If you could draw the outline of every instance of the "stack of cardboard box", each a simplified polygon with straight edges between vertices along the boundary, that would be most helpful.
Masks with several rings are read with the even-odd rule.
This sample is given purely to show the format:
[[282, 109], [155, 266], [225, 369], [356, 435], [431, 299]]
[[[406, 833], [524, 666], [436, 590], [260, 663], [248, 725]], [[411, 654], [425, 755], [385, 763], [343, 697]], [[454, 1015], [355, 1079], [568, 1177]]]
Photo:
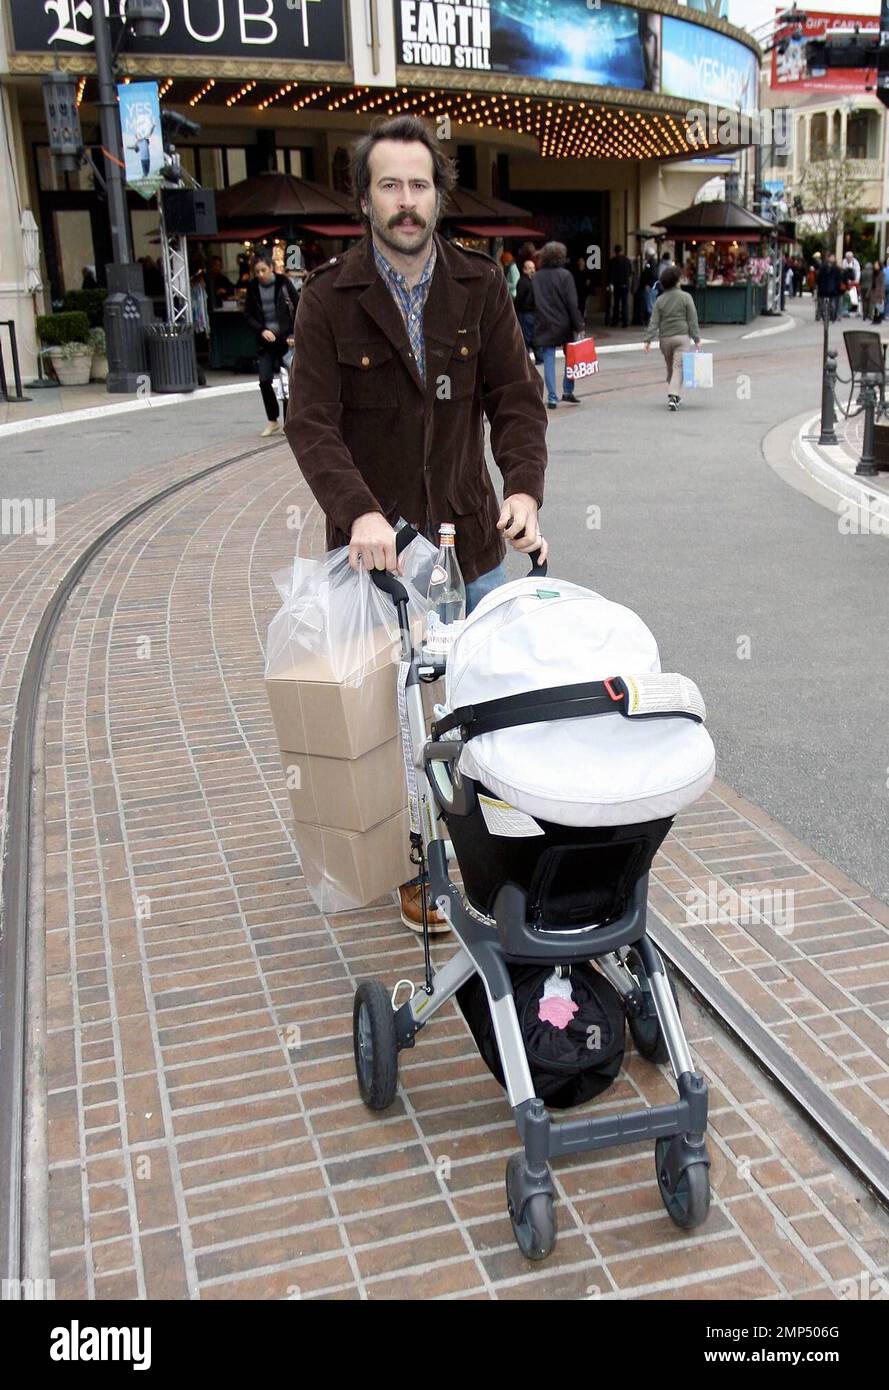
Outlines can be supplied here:
[[[397, 701], [398, 664], [390, 633], [381, 627], [362, 649], [360, 669], [339, 654], [338, 671], [352, 667], [352, 676], [339, 681], [328, 658], [315, 654], [295, 654], [292, 669], [265, 681], [285, 773], [294, 819], [294, 832], [309, 890], [322, 911], [334, 912], [369, 904], [417, 874], [409, 856], [409, 816]], [[443, 699], [443, 681], [423, 688], [423, 701], [428, 719], [433, 701]], [[350, 683], [357, 668], [362, 671], [360, 683]]]

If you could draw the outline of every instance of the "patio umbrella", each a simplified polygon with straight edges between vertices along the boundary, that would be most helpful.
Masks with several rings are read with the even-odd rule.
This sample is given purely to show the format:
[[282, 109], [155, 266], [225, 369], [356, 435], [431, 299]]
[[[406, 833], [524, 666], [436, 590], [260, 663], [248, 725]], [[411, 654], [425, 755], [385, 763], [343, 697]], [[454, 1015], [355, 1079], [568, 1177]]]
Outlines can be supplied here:
[[342, 223], [344, 214], [354, 215], [353, 204], [347, 196], [323, 185], [288, 174], [270, 171], [249, 178], [216, 193], [217, 215], [224, 219], [261, 219], [267, 224], [272, 222], [289, 223], [307, 219], [330, 218]]
[[710, 201], [697, 204], [661, 219], [658, 225], [669, 233], [671, 237], [702, 240], [758, 239], [775, 231], [774, 224], [731, 201]]
[[39, 269], [39, 259], [40, 255], [38, 227], [33, 214], [29, 209], [25, 209], [21, 216], [21, 226], [25, 275], [25, 292], [33, 295], [43, 287]]

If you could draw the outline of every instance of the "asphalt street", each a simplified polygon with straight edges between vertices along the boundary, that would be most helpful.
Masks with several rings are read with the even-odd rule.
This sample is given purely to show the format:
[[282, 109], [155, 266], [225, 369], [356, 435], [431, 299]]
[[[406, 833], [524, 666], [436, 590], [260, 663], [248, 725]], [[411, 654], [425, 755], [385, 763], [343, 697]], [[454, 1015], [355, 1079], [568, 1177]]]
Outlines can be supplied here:
[[[667, 412], [661, 354], [619, 353], [603, 356], [600, 374], [580, 387], [581, 408], [563, 406], [549, 415], [549, 469], [541, 525], [550, 542], [550, 573], [584, 584], [639, 611], [660, 642], [663, 669], [679, 670], [695, 678], [705, 695], [720, 777], [888, 902], [887, 807], [889, 803], [889, 539], [841, 534], [836, 516], [781, 481], [764, 460], [761, 442], [772, 427], [819, 404], [821, 337], [809, 299], [788, 306], [800, 324], [787, 332], [742, 341], [737, 330], [703, 330], [714, 343], [716, 383], [713, 391], [688, 393], [677, 415]], [[153, 465], [231, 437], [236, 450], [263, 422], [258, 391], [9, 437], [0, 442], [0, 482], [4, 496], [54, 496], [57, 506]], [[524, 565], [513, 556], [510, 569], [521, 574]]]

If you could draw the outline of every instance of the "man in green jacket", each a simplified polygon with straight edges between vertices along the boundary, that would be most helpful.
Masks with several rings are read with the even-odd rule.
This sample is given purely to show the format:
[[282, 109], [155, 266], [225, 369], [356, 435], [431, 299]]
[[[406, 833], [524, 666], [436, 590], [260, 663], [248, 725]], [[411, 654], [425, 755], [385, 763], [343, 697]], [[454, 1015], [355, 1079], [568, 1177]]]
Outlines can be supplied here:
[[681, 400], [679, 392], [682, 382], [682, 354], [690, 350], [693, 344], [696, 351], [700, 350], [701, 338], [696, 308], [692, 297], [685, 291], [678, 288], [680, 273], [677, 267], [669, 264], [662, 272], [660, 278], [662, 293], [655, 301], [651, 317], [644, 335], [645, 351], [650, 352], [652, 340], [657, 336], [666, 367], [666, 377], [668, 388], [668, 408], [675, 413]]

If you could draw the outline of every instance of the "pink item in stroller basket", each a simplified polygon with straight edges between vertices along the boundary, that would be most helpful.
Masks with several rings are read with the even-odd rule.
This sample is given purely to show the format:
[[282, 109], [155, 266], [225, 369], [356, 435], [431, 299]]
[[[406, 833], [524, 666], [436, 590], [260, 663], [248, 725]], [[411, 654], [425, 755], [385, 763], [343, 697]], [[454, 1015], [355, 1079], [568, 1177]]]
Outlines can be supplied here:
[[546, 1022], [561, 1030], [565, 1029], [573, 1019], [579, 1007], [572, 997], [570, 980], [559, 977], [555, 972], [545, 981], [543, 995], [539, 1004], [538, 1017], [542, 1022]]

